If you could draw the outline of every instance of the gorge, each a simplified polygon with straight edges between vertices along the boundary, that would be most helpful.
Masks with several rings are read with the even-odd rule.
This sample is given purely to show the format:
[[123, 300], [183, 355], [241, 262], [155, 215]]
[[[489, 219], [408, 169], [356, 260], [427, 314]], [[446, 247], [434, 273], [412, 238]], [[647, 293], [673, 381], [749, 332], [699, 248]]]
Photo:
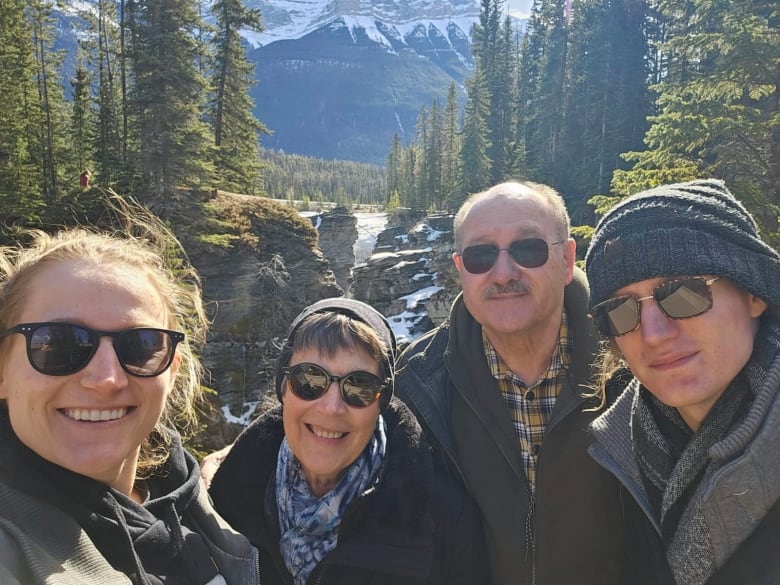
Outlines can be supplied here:
[[273, 389], [273, 364], [291, 319], [305, 306], [322, 298], [346, 295], [367, 302], [388, 317], [401, 347], [442, 320], [458, 290], [457, 276], [450, 258], [452, 216], [417, 217], [402, 208], [386, 218], [384, 214], [351, 212], [343, 207], [317, 213], [301, 213], [271, 200], [217, 191], [204, 197], [198, 206], [171, 210], [169, 220], [203, 279], [204, 296], [212, 323], [209, 337], [201, 357], [208, 374], [204, 384], [215, 391], [211, 400], [213, 407], [199, 442], [204, 453], [230, 442], [251, 418], [258, 403]]

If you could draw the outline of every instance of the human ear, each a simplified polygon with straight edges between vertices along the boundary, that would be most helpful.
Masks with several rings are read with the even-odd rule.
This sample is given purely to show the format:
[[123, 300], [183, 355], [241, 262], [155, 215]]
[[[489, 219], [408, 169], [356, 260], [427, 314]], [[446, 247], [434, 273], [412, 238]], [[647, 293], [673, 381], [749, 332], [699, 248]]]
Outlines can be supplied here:
[[749, 303], [749, 308], [751, 317], [756, 318], [760, 317], [767, 309], [768, 307], [767, 303], [762, 299], [756, 295], [750, 294]]

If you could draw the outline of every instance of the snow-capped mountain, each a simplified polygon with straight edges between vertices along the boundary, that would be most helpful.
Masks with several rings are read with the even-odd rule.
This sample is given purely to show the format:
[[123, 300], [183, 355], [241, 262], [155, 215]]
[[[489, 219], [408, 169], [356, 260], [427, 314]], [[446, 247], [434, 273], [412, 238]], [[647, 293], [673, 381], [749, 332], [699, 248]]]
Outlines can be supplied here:
[[[265, 147], [329, 159], [343, 159], [384, 164], [395, 132], [406, 143], [414, 136], [417, 116], [423, 106], [430, 108], [435, 99], [443, 109], [450, 84], [455, 82], [462, 100], [465, 96], [462, 84], [474, 67], [470, 51], [470, 30], [479, 17], [479, 0], [247, 0], [247, 5], [260, 9], [265, 29], [262, 33], [244, 31], [249, 57], [256, 65], [257, 84], [252, 91], [256, 115], [274, 134], [260, 138]], [[94, 10], [90, 3], [79, 0], [66, 1], [59, 5], [62, 36], [57, 45], [66, 49], [69, 61], [66, 68], [72, 69], [75, 52], [74, 30], [69, 23], [82, 11]]]
[[394, 41], [415, 34], [415, 30], [421, 25], [426, 29], [436, 28], [444, 37], [451, 25], [457, 26], [465, 36], [479, 16], [479, 4], [471, 0], [450, 2], [443, 0], [400, 2], [396, 1], [344, 0], [323, 1], [319, 0], [278, 0], [271, 2], [266, 1], [248, 2], [250, 6], [258, 8], [263, 16], [265, 30], [261, 33], [245, 33], [247, 40], [255, 46], [265, 45], [278, 40], [295, 40], [341, 17], [348, 28], [363, 28], [369, 38], [392, 49], [394, 44], [388, 36]]
[[430, 107], [436, 98], [442, 108], [450, 85], [454, 81], [459, 88], [473, 67], [469, 33], [479, 16], [479, 3], [474, 0], [272, 0], [258, 3], [266, 29], [260, 34], [246, 33], [259, 82], [254, 92], [258, 117], [275, 133], [261, 140], [265, 146], [290, 152], [328, 158], [345, 159], [384, 164], [395, 132], [406, 142], [413, 136], [416, 119], [422, 106]]

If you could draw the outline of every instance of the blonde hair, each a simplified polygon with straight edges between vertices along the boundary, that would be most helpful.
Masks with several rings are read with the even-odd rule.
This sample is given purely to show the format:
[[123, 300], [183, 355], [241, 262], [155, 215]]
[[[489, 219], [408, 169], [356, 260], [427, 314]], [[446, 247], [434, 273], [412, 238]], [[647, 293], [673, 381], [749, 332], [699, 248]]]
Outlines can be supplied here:
[[601, 339], [598, 353], [595, 358], [595, 375], [594, 382], [590, 387], [593, 391], [585, 396], [591, 398], [597, 403], [595, 407], [589, 410], [599, 411], [625, 388], [633, 376], [628, 366], [613, 339]]
[[[37, 230], [24, 230], [20, 235], [25, 244], [0, 248], [0, 331], [11, 328], [21, 312], [31, 283], [39, 272], [48, 266], [66, 262], [92, 262], [100, 266], [112, 265], [134, 270], [145, 276], [157, 291], [166, 311], [166, 327], [185, 332], [187, 338], [177, 347], [180, 363], [173, 387], [162, 414], [153, 431], [142, 444], [137, 473], [138, 478], [146, 478], [167, 461], [172, 437], [165, 427], [175, 428], [185, 433], [195, 427], [197, 402], [202, 398], [201, 381], [202, 367], [193, 350], [204, 343], [208, 323], [203, 306], [200, 277], [188, 261], [175, 235], [155, 216], [137, 204], [128, 204], [123, 202], [114, 209], [123, 224], [122, 228], [111, 233], [84, 228], [69, 228], [50, 234]], [[0, 339], [0, 359], [3, 358], [3, 345]]]

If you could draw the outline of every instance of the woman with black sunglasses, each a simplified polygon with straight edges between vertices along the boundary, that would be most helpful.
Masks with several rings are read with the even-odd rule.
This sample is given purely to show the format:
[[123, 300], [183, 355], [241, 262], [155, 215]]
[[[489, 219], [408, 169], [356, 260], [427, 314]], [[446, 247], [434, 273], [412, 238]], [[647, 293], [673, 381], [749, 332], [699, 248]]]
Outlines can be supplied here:
[[[605, 381], [621, 366], [630, 368], [629, 382], [613, 406], [590, 426], [596, 442], [590, 449], [593, 458], [619, 478], [629, 495], [623, 502], [630, 542], [625, 582], [632, 584], [724, 585], [780, 583], [780, 326], [780, 256], [759, 237], [754, 219], [719, 180], [701, 180], [653, 188], [619, 203], [599, 222], [586, 258], [592, 318], [609, 343], [604, 362]], [[618, 374], [605, 388], [623, 378]]]
[[276, 365], [276, 393], [281, 405], [263, 413], [241, 434], [213, 477], [210, 492], [218, 511], [261, 550], [261, 575], [264, 585], [316, 583], [346, 585], [482, 584], [488, 581], [482, 532], [475, 506], [459, 485], [435, 465], [430, 450], [412, 413], [400, 402], [392, 398], [395, 339], [387, 320], [369, 306], [353, 299], [325, 299], [306, 308], [293, 322]]
[[246, 538], [229, 528], [213, 509], [200, 482], [197, 461], [184, 448], [174, 426], [194, 422], [194, 405], [200, 393], [200, 368], [192, 347], [203, 340], [206, 325], [197, 273], [185, 266], [177, 266], [176, 276], [161, 252], [178, 242], [151, 216], [139, 215], [129, 226], [133, 233], [102, 234], [73, 228], [50, 236], [39, 231], [24, 234], [28, 245], [0, 249], [0, 584], [13, 584], [241, 585], [258, 583], [258, 555]]

